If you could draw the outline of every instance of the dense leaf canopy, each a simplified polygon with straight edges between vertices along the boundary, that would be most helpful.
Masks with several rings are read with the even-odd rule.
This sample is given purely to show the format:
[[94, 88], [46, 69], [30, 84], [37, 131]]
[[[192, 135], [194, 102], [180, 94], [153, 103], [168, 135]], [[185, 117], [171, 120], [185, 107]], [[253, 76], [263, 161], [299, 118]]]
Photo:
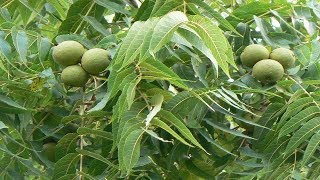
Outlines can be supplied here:
[[[320, 18], [320, 3], [315, 0], [258, 0], [58, 0], [0, 0], [0, 179], [191, 179], [320, 179], [320, 44], [319, 40]], [[52, 55], [53, 47], [67, 40], [77, 41], [87, 49], [99, 48], [107, 50], [109, 56], [100, 59], [111, 59], [105, 71], [92, 75], [84, 87], [69, 87], [61, 81], [61, 73], [64, 67], [55, 62]], [[284, 76], [277, 82], [267, 84], [259, 81], [252, 76], [252, 68], [241, 64], [240, 55], [249, 44], [261, 44], [270, 52], [279, 47], [290, 49], [296, 58], [294, 65], [285, 70]]]

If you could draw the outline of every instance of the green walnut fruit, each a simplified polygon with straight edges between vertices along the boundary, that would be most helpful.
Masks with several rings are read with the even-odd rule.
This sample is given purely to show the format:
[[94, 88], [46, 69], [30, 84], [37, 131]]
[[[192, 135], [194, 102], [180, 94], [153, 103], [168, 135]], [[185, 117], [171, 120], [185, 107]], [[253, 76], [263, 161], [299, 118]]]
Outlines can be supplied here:
[[100, 73], [106, 69], [110, 63], [109, 58], [110, 55], [108, 51], [100, 48], [93, 48], [95, 49], [91, 49], [85, 52], [81, 60], [82, 67], [89, 73], [93, 75], [96, 75]]
[[81, 61], [81, 57], [82, 57], [85, 51], [85, 49], [79, 42], [73, 41], [64, 41], [53, 48], [53, 50], [52, 55], [54, 60], [58, 63], [64, 66], [68, 66], [77, 64]]
[[241, 61], [245, 66], [252, 67], [259, 61], [264, 59], [268, 59], [270, 54], [268, 50], [264, 46], [257, 44], [254, 44], [247, 46], [243, 51], [240, 56]]
[[258, 62], [254, 65], [252, 71], [252, 75], [258, 80], [263, 83], [269, 84], [267, 83], [273, 83], [279, 80], [283, 77], [284, 73], [284, 69], [282, 65], [277, 61], [270, 59], [266, 59]]
[[270, 59], [276, 60], [277, 61], [282, 65], [284, 69], [286, 69], [293, 66], [295, 61], [295, 57], [293, 52], [291, 50], [284, 48], [277, 48], [272, 51], [270, 55]]
[[87, 82], [89, 78], [89, 76], [88, 74], [81, 66], [77, 65], [71, 65], [73, 66], [69, 66], [64, 69], [61, 74], [61, 79], [64, 84], [69, 86], [76, 87], [84, 87]]
[[52, 142], [50, 142], [43, 145], [43, 151], [44, 153], [50, 161], [54, 162], [55, 160], [55, 153], [56, 143]]

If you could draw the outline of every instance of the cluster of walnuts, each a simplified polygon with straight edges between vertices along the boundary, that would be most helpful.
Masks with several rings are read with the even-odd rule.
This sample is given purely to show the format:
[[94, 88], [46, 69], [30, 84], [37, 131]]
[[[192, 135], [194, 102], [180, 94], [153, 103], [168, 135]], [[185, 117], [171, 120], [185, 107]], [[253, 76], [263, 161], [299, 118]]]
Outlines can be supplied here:
[[244, 66], [252, 67], [252, 74], [255, 78], [261, 82], [266, 84], [275, 82], [279, 80], [283, 77], [284, 73], [284, 69], [290, 68], [294, 65], [295, 59], [294, 53], [290, 50], [285, 48], [279, 48], [275, 49], [270, 53], [267, 48], [261, 45], [257, 44], [253, 44], [246, 47], [240, 56], [241, 61]]
[[66, 41], [62, 42], [53, 48], [52, 56], [55, 61], [65, 67], [61, 74], [61, 79], [64, 84], [69, 86], [76, 87], [84, 87], [89, 79], [90, 75], [97, 75], [105, 70], [108, 66], [110, 62], [110, 55], [108, 51], [100, 48], [95, 48], [87, 50], [78, 42], [69, 40], [71, 41]]

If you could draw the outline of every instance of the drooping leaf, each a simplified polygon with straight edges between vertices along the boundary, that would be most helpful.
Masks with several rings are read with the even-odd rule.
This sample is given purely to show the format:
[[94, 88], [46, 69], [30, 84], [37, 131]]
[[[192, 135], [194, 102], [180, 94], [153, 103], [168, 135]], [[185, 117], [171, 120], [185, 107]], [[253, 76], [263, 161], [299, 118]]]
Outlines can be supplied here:
[[300, 129], [296, 131], [290, 139], [290, 141], [289, 141], [285, 151], [286, 154], [290, 153], [302, 143], [309, 138], [320, 129], [320, 119], [319, 117], [315, 117], [304, 124]]
[[179, 29], [178, 29], [177, 33], [187, 40], [187, 41], [197, 49], [200, 51], [209, 58], [215, 68], [216, 71], [218, 71], [218, 65], [216, 60], [211, 52], [208, 48], [203, 42], [199, 36], [193, 30], [188, 28], [183, 27]]
[[[279, 115], [281, 114], [282, 110], [283, 104], [279, 103], [273, 103], [268, 106], [266, 111], [262, 114], [261, 118], [258, 120], [258, 124], [262, 125], [269, 128], [272, 128], [273, 125]], [[259, 139], [264, 138], [264, 137], [269, 131], [263, 128], [257, 127], [255, 127], [253, 135], [253, 137], [259, 140]]]
[[193, 144], [206, 152], [206, 151], [201, 145], [195, 138], [190, 131], [183, 123], [181, 120], [180, 120], [170, 112], [165, 110], [161, 110], [158, 114], [160, 118], [166, 122], [171, 124], [175, 126], [181, 134]]
[[303, 159], [301, 163], [304, 165], [305, 164], [310, 160], [314, 153], [320, 145], [320, 134], [319, 132], [315, 134], [311, 137], [311, 138], [304, 152]]
[[319, 107], [315, 106], [311, 106], [301, 111], [286, 122], [280, 130], [279, 135], [279, 137], [281, 137], [293, 132], [297, 129], [298, 129], [301, 124], [307, 121], [313, 117], [317, 116], [317, 114], [320, 114], [320, 110]]
[[238, 156], [234, 154], [220, 145], [216, 142], [214, 140], [208, 132], [202, 129], [198, 129], [199, 133], [210, 143], [217, 147], [221, 150], [225, 152], [234, 156]]
[[305, 107], [313, 102], [313, 98], [311, 97], [306, 97], [295, 100], [291, 103], [286, 110], [286, 111], [282, 116], [279, 122], [279, 127], [283, 126], [283, 125], [286, 121], [286, 120], [292, 116], [296, 115], [298, 113]]
[[207, 119], [206, 120], [205, 119], [206, 123], [215, 128], [220, 130], [234, 135], [237, 136], [250, 139], [255, 139], [251, 137], [243, 134], [241, 132], [234, 130], [228, 128], [223, 126], [222, 124], [217, 124], [219, 123], [211, 121]]
[[102, 34], [102, 35], [107, 36], [111, 34], [96, 18], [89, 16], [84, 16], [83, 19], [88, 23], [96, 30]]
[[178, 140], [184, 144], [189, 146], [192, 147], [193, 147], [192, 145], [187, 142], [179, 135], [173, 130], [165, 123], [159, 119], [158, 118], [154, 118], [152, 122], [150, 123], [157, 126], [161, 128], [166, 131]]
[[224, 36], [221, 29], [208, 19], [200, 16], [193, 16], [189, 17], [190, 22], [187, 24], [191, 27], [196, 31], [203, 41], [205, 45], [209, 48], [214, 57], [218, 63], [219, 67], [223, 70], [224, 73], [230, 77], [229, 68], [229, 64], [233, 66], [233, 67], [237, 69], [237, 67], [235, 64], [232, 53], [230, 44], [228, 42]]

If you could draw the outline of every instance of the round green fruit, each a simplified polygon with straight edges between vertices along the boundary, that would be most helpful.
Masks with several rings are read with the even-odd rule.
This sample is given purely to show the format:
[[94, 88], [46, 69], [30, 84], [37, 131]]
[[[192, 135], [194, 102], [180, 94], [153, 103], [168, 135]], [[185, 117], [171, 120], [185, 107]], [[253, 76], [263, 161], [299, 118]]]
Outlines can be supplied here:
[[264, 59], [268, 59], [269, 57], [269, 53], [268, 48], [267, 50], [264, 46], [257, 44], [254, 44], [247, 46], [243, 51], [240, 56], [241, 61], [245, 66], [252, 67], [259, 61]]
[[89, 76], [88, 74], [81, 66], [77, 65], [71, 65], [73, 66], [69, 66], [64, 69], [61, 74], [61, 79], [64, 84], [69, 86], [76, 87], [84, 87], [87, 82], [89, 78]]
[[284, 48], [277, 48], [272, 51], [270, 55], [270, 59], [276, 60], [277, 61], [282, 65], [284, 69], [286, 69], [293, 66], [295, 61], [295, 57], [293, 52], [291, 50]]
[[79, 42], [73, 41], [64, 41], [53, 48], [53, 50], [52, 55], [54, 60], [58, 63], [64, 66], [68, 66], [78, 64], [81, 60], [81, 58], [85, 51], [85, 49]]
[[284, 73], [284, 69], [281, 64], [277, 61], [270, 59], [266, 59], [258, 62], [254, 65], [252, 71], [252, 75], [258, 80], [263, 83], [269, 84], [267, 83], [273, 83], [279, 80], [283, 77]]
[[55, 160], [55, 153], [56, 143], [52, 142], [48, 142], [50, 143], [47, 143], [43, 145], [43, 149], [44, 153], [50, 161], [54, 162]]
[[108, 51], [100, 48], [93, 48], [95, 49], [91, 49], [85, 52], [81, 60], [82, 67], [89, 73], [93, 75], [96, 75], [100, 73], [105, 70], [108, 66], [110, 62], [109, 60], [109, 56], [110, 56]]

